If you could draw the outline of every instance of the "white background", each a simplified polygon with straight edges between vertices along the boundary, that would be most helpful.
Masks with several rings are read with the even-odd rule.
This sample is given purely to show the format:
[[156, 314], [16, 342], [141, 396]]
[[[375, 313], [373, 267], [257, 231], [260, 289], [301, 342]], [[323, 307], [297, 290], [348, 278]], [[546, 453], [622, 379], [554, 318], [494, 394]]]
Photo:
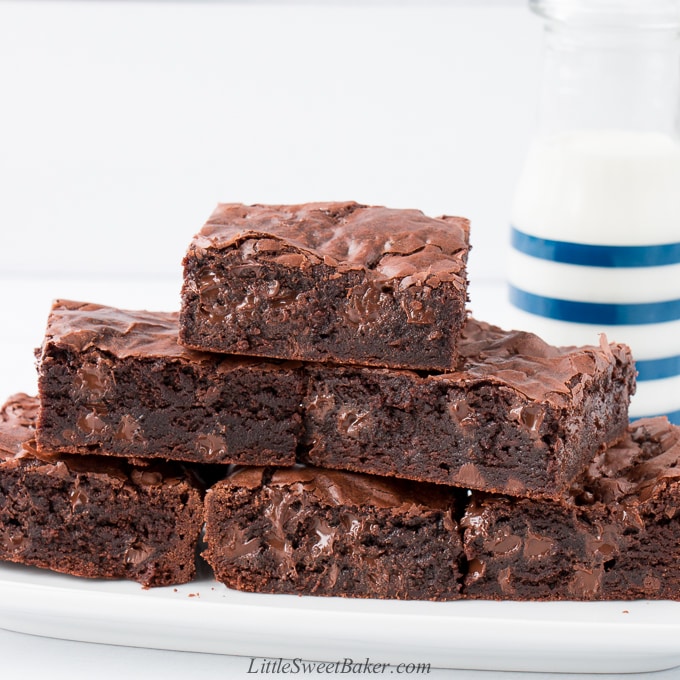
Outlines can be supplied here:
[[218, 201], [289, 202], [351, 199], [371, 204], [419, 208], [429, 214], [460, 214], [472, 219], [471, 290], [475, 312], [475, 286], [502, 280], [511, 196], [535, 122], [542, 35], [541, 23], [519, 0], [499, 2], [250, 2], [0, 2], [0, 360], [0, 386], [6, 392], [35, 390], [32, 348], [40, 343], [50, 301], [59, 296], [124, 306], [177, 309], [183, 250]]
[[463, 214], [473, 220], [475, 249], [470, 270], [475, 277], [497, 275], [503, 252], [510, 197], [533, 128], [542, 25], [519, 1], [490, 7], [485, 3], [429, 2], [348, 4], [321, 0], [305, 4], [205, 2], [17, 2], [0, 4], [0, 126], [1, 142], [0, 267], [5, 274], [46, 273], [175, 274], [185, 245], [218, 201], [281, 202], [354, 199], [360, 202], [419, 208], [430, 214]]
[[[460, 214], [472, 219], [471, 293], [473, 310], [492, 321], [504, 316], [503, 274], [511, 196], [534, 127], [541, 45], [541, 24], [521, 2], [274, 2], [0, 2], [0, 385], [4, 394], [35, 389], [32, 349], [40, 343], [50, 301], [58, 296], [130, 307], [177, 309], [184, 248], [218, 201], [281, 202], [352, 199], [371, 204], [419, 208], [430, 214]], [[233, 658], [118, 648], [43, 639], [0, 631], [3, 677], [103, 678], [108, 677], [246, 677], [247, 661]], [[497, 674], [439, 671], [428, 677], [489, 678]]]

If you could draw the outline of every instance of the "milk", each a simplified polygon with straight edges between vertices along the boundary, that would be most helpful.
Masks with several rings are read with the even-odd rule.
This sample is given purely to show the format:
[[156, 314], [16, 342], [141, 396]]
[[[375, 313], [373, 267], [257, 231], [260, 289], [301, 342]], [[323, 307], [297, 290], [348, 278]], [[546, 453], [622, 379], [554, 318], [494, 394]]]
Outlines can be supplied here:
[[631, 416], [670, 414], [671, 419], [680, 423], [680, 145], [673, 137], [658, 133], [608, 130], [567, 132], [537, 138], [530, 150], [516, 192], [512, 214], [513, 240], [508, 271], [511, 299], [516, 307], [514, 326], [534, 331], [553, 344], [597, 344], [599, 333], [605, 332], [609, 340], [629, 343], [639, 364], [638, 392], [631, 405]]

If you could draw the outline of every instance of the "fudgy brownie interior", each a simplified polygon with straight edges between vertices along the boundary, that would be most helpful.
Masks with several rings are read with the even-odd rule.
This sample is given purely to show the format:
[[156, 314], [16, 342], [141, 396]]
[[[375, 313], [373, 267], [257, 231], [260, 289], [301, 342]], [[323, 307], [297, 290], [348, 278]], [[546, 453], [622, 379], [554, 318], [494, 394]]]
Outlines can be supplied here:
[[34, 439], [38, 400], [20, 393], [9, 399], [0, 412], [0, 559], [90, 578], [133, 579], [148, 587], [190, 582], [195, 576], [196, 547], [203, 520], [202, 492], [195, 477], [179, 466], [168, 464], [135, 464], [109, 457], [48, 454], [36, 451]]

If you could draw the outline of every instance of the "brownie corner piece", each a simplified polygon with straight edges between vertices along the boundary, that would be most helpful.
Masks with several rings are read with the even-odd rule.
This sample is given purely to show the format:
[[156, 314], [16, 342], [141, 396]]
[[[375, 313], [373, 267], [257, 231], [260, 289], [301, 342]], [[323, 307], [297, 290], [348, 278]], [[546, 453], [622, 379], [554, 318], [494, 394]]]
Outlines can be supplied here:
[[133, 465], [123, 460], [91, 455], [77, 456], [37, 452], [34, 440], [38, 403], [36, 398], [21, 394], [10, 397], [0, 412], [0, 559], [81, 577], [135, 580], [147, 587], [190, 582], [195, 577], [196, 551], [203, 520], [202, 488], [193, 475], [181, 466], [166, 464]]
[[37, 438], [38, 448], [80, 454], [95, 450], [107, 455], [175, 460], [197, 463], [229, 463], [293, 465], [301, 427], [299, 408], [303, 386], [296, 364], [245, 357], [232, 357], [189, 350], [178, 344], [178, 313], [123, 310], [101, 305], [69, 301], [56, 301], [51, 311], [38, 361], [40, 404]]
[[455, 503], [451, 491], [425, 484], [417, 484], [350, 473], [309, 468], [240, 468], [210, 489], [206, 497], [206, 550], [203, 554], [214, 570], [217, 580], [234, 589], [257, 592], [386, 599], [457, 600], [460, 591], [462, 548], [454, 513]]
[[180, 320], [180, 342], [193, 349], [289, 359], [423, 369], [448, 369], [455, 363], [458, 337], [466, 315], [467, 286], [466, 265], [469, 243], [469, 224], [466, 219], [453, 217], [431, 218], [416, 210], [398, 210], [346, 202], [280, 206], [221, 204], [189, 246], [185, 259]]

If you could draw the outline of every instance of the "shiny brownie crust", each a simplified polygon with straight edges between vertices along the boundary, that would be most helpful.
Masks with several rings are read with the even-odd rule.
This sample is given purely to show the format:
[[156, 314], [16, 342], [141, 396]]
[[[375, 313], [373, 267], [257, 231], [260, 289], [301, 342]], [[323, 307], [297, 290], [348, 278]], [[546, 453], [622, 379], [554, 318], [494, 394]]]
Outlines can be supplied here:
[[589, 600], [680, 599], [680, 567], [677, 556], [680, 550], [680, 428], [670, 425], [664, 417], [634, 422], [620, 444], [600, 454], [574, 486], [571, 495], [559, 502], [503, 497], [474, 492], [461, 522], [468, 565], [464, 588], [466, 597], [484, 599], [540, 600]]
[[86, 454], [94, 448], [108, 455], [171, 459], [201, 463], [293, 464], [301, 427], [300, 405], [303, 383], [298, 367], [294, 364], [215, 355], [187, 350], [179, 345], [177, 313], [130, 311], [72, 301], [56, 301], [50, 314], [46, 336], [38, 356], [39, 386], [41, 401], [37, 439], [38, 449]]
[[221, 204], [190, 245], [185, 259], [179, 339], [185, 346], [200, 350], [300, 360], [422, 369], [449, 369], [455, 362], [457, 339], [464, 320], [467, 294], [466, 265], [470, 224], [464, 218], [430, 218], [415, 210], [395, 210], [347, 202], [280, 206]]
[[206, 497], [206, 551], [202, 554], [213, 568], [217, 579], [229, 587], [245, 591], [395, 599], [450, 600], [460, 596], [462, 550], [458, 527], [454, 517], [455, 505], [451, 490], [433, 486], [347, 473], [307, 468], [272, 469], [241, 468], [210, 489]]
[[180, 466], [166, 464], [134, 465], [122, 460], [95, 456], [77, 456], [37, 453], [34, 440], [38, 404], [37, 399], [20, 394], [9, 399], [0, 412], [0, 559], [82, 577], [135, 580], [146, 586], [160, 586], [190, 582], [195, 576], [196, 548], [203, 520], [201, 491], [194, 478]]
[[628, 423], [627, 408], [635, 386], [635, 367], [628, 347], [604, 342], [599, 347], [559, 348], [548, 345], [535, 335], [516, 331], [505, 331], [470, 318], [463, 330], [460, 345], [461, 360], [456, 372], [424, 375], [413, 371], [315, 365], [307, 367], [309, 382], [303, 407], [305, 431], [300, 461], [314, 466], [348, 470], [531, 497], [561, 497], [598, 451], [622, 438]]

